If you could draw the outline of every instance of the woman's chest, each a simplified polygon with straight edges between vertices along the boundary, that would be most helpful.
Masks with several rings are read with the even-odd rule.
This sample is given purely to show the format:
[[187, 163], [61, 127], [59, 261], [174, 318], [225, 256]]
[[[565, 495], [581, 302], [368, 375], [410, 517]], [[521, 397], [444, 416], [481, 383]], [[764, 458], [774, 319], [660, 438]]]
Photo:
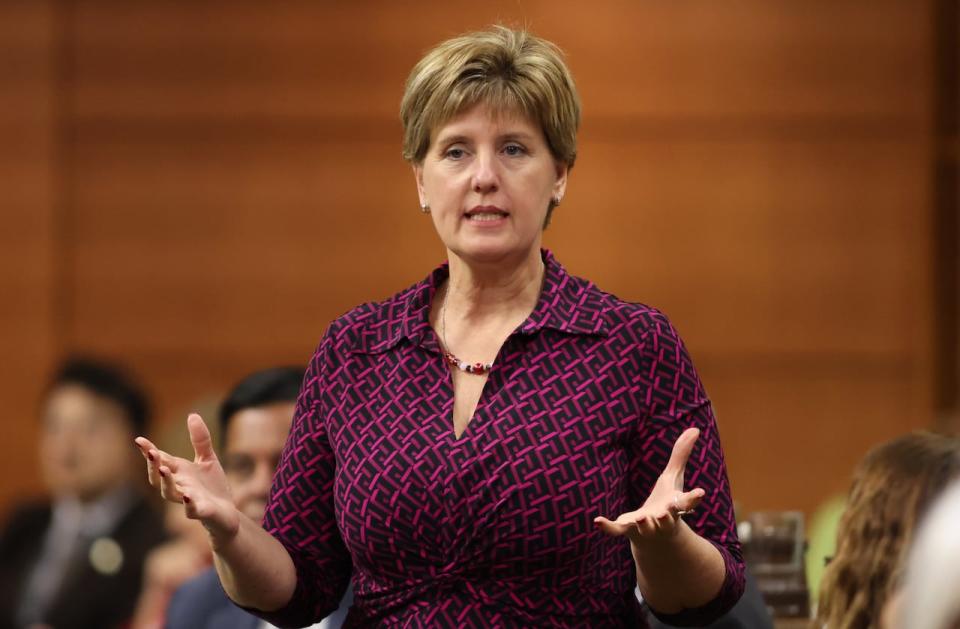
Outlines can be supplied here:
[[440, 356], [416, 347], [374, 356], [357, 354], [325, 406], [330, 437], [337, 455], [336, 501], [341, 530], [356, 561], [390, 558], [408, 568], [419, 563], [435, 567], [453, 563], [460, 554], [480, 553], [495, 563], [536, 549], [555, 560], [558, 549], [576, 550], [590, 533], [593, 516], [616, 511], [621, 502], [626, 462], [626, 444], [637, 422], [636, 392], [622, 372], [583, 347], [558, 342], [541, 347], [505, 348], [478, 397], [471, 421], [459, 438], [454, 437], [453, 416], [456, 395], [452, 379]]

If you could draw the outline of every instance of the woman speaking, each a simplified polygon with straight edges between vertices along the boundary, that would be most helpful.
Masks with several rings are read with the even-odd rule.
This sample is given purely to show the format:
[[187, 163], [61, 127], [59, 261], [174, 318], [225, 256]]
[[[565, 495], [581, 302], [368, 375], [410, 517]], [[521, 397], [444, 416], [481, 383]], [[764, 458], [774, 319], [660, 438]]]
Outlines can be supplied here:
[[579, 102], [572, 78], [555, 45], [524, 32], [498, 27], [444, 41], [413, 68], [401, 103], [405, 157], [413, 167], [420, 204], [446, 249], [448, 260], [421, 282], [380, 303], [361, 305], [330, 324], [310, 363], [262, 527], [236, 510], [201, 417], [187, 418], [196, 460], [174, 458], [139, 437], [151, 484], [207, 527], [223, 587], [235, 602], [279, 626], [306, 626], [335, 609], [351, 578], [355, 592], [347, 626], [568, 627], [644, 626], [635, 586], [655, 614], [671, 624], [705, 624], [735, 604], [743, 588], [743, 569], [723, 454], [709, 401], [677, 332], [661, 312], [643, 305], [625, 302], [568, 273], [551, 253], [540, 248], [544, 229], [563, 198], [576, 154]]

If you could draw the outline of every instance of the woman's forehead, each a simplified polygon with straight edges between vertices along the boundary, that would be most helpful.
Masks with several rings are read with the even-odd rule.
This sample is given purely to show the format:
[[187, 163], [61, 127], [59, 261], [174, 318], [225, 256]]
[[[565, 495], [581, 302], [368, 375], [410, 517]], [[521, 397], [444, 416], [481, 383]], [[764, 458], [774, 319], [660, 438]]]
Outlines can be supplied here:
[[494, 107], [486, 103], [481, 102], [464, 109], [444, 121], [437, 124], [431, 134], [432, 142], [447, 136], [473, 134], [479, 132], [501, 135], [524, 133], [542, 137], [542, 133], [537, 122], [517, 107]]

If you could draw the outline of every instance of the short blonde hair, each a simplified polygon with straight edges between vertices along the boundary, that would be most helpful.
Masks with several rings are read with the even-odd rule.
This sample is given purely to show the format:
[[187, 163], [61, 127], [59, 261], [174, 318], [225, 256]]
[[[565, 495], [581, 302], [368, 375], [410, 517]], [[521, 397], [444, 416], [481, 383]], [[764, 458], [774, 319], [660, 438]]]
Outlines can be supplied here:
[[522, 30], [515, 30], [499, 25], [486, 30], [462, 35], [443, 42], [428, 52], [413, 69], [407, 81], [400, 109], [400, 117], [404, 128], [403, 157], [414, 164], [421, 164], [429, 148], [432, 133], [446, 121], [477, 104], [485, 104], [497, 113], [518, 112], [539, 123], [554, 159], [570, 168], [576, 159], [576, 135], [580, 118], [580, 103], [573, 79], [557, 46]]

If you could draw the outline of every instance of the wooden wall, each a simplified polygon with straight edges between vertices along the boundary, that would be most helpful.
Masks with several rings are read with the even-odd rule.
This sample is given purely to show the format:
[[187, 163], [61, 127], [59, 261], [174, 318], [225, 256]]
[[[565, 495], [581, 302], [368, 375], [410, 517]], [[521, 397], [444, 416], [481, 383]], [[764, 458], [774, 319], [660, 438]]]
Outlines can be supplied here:
[[0, 511], [16, 496], [40, 490], [34, 455], [37, 397], [52, 363], [66, 352], [81, 350], [121, 358], [135, 368], [155, 393], [161, 422], [182, 421], [183, 413], [252, 369], [281, 362], [305, 362], [329, 320], [360, 302], [384, 297], [426, 275], [443, 252], [418, 206], [412, 176], [400, 156], [399, 100], [405, 75], [422, 52], [445, 37], [497, 21], [526, 25], [565, 48], [585, 103], [579, 162], [546, 240], [568, 269], [625, 298], [651, 303], [668, 312], [684, 336], [717, 408], [736, 497], [743, 511], [764, 508], [811, 510], [825, 495], [845, 488], [851, 467], [870, 445], [932, 421], [931, 93], [932, 27], [928, 3], [859, 1], [638, 3], [632, 0], [586, 3], [572, 0], [400, 3], [237, 2], [137, 3], [114, 1], [0, 3], [0, 79], [0, 173], [3, 218], [0, 233], [0, 337], [4, 350], [0, 381], [6, 437], [0, 447]]

